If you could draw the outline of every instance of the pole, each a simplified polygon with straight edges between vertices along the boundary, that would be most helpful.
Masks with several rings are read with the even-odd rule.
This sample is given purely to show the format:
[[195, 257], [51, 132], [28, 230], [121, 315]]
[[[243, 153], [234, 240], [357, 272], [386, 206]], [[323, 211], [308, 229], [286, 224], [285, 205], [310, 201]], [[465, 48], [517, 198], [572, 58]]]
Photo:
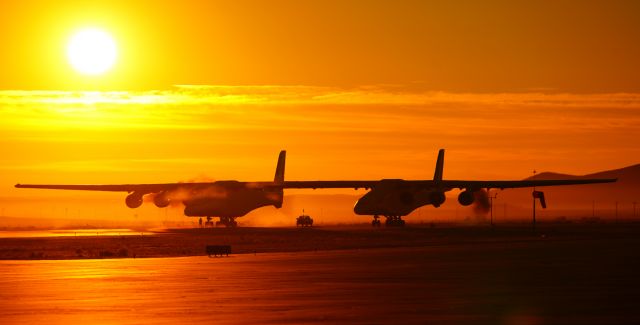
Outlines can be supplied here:
[[536, 226], [536, 212], [535, 197], [533, 197], [533, 216], [532, 223], [534, 230]]
[[[535, 230], [536, 224], [536, 207], [535, 203], [536, 199], [534, 194], [535, 192], [535, 186], [533, 187], [532, 198], [532, 203], [533, 201], [532, 208], [533, 212], [532, 219], [532, 225], [534, 230]], [[534, 170], [533, 173], [534, 178], [535, 178], [536, 172], [536, 170]]]
[[493, 226], [493, 197], [491, 196], [489, 196], [490, 200], [490, 224], [492, 228]]
[[490, 224], [492, 228], [494, 226], [493, 217], [493, 200], [497, 198], [497, 193], [493, 195], [490, 194], [490, 190], [489, 188], [487, 191], [489, 194], [488, 196], [490, 200]]

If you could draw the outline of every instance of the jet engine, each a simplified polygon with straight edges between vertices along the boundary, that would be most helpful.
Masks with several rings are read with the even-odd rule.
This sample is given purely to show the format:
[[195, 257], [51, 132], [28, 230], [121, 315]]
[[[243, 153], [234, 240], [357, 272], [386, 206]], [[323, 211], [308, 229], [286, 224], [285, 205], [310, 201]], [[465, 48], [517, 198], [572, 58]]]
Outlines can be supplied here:
[[429, 196], [431, 204], [435, 207], [438, 207], [445, 202], [446, 198], [444, 193], [442, 192], [431, 192]]
[[135, 192], [126, 197], [125, 204], [126, 202], [127, 207], [132, 208], [137, 208], [141, 206], [143, 201], [143, 195], [139, 193]]
[[163, 208], [169, 206], [170, 202], [170, 200], [166, 192], [161, 192], [154, 195], [153, 201], [156, 206], [160, 208]]
[[475, 200], [474, 196], [472, 192], [468, 190], [464, 190], [466, 191], [461, 192], [458, 197], [458, 201], [461, 205], [466, 206], [467, 206], [471, 205], [474, 201]]

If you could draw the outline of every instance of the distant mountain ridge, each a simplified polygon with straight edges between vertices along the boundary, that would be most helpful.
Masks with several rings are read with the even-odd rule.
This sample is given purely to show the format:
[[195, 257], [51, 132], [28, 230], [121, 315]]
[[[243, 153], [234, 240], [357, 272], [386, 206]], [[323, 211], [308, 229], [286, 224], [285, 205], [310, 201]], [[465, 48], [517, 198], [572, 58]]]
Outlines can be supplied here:
[[640, 186], [640, 163], [626, 167], [584, 175], [574, 175], [551, 172], [543, 172], [531, 177], [526, 178], [526, 180], [546, 180], [569, 179], [579, 179], [602, 178], [613, 178], [618, 179], [617, 184]]
[[[615, 217], [617, 204], [618, 216], [625, 217], [640, 217], [640, 179], [640, 163], [626, 167], [583, 175], [573, 175], [551, 172], [544, 172], [528, 178], [526, 180], [562, 179], [614, 178], [618, 180], [613, 183], [568, 186], [542, 187], [537, 189], [544, 191], [549, 207], [548, 211], [559, 210], [568, 211], [573, 210], [580, 210], [584, 214], [589, 214], [607, 218]], [[499, 197], [510, 204], [519, 205], [525, 207], [531, 204], [531, 188], [500, 191]], [[637, 208], [636, 212], [633, 211], [633, 202], [636, 202]]]

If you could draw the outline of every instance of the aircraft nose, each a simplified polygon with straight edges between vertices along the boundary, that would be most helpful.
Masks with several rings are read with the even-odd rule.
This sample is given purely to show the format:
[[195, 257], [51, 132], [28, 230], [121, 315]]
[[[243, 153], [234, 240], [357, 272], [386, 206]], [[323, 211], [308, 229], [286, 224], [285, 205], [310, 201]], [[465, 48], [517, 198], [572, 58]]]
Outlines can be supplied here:
[[354, 212], [359, 215], [363, 215], [372, 214], [370, 213], [369, 212], [370, 208], [370, 204], [369, 204], [367, 199], [363, 197], [364, 198], [361, 198], [355, 203], [354, 208]]

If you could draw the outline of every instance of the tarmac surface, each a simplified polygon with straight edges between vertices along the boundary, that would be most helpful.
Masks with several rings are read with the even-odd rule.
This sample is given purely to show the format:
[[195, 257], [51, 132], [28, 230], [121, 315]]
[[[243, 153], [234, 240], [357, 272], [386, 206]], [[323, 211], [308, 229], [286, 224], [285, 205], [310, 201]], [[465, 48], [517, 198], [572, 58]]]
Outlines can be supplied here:
[[[237, 254], [222, 258], [192, 257], [45, 260], [0, 260], [0, 324], [66, 324], [71, 323], [116, 324], [242, 323], [275, 324], [326, 323], [352, 324], [640, 324], [640, 240], [637, 224], [559, 231], [551, 229], [526, 234], [513, 231], [492, 234], [484, 230], [462, 229], [423, 230], [432, 232], [432, 238], [418, 245], [273, 253]], [[417, 231], [400, 229], [388, 234]]]

